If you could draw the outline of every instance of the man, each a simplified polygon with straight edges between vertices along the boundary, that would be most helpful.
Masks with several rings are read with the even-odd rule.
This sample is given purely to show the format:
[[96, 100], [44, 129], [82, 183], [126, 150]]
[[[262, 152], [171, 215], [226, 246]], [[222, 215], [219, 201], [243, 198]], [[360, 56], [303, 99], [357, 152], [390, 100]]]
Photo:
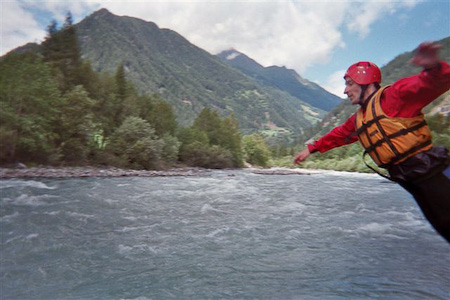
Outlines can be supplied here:
[[420, 44], [411, 62], [423, 68], [421, 74], [401, 79], [389, 86], [381, 88], [381, 72], [375, 64], [368, 62], [360, 62], [350, 66], [345, 75], [345, 92], [352, 104], [361, 106], [348, 120], [319, 139], [310, 144], [294, 158], [294, 163], [298, 164], [308, 158], [310, 154], [318, 151], [322, 153], [336, 147], [352, 143], [359, 140], [365, 149], [365, 154], [369, 154], [379, 167], [387, 169], [391, 178], [412, 194], [425, 216], [436, 230], [440, 234], [450, 243], [450, 157], [445, 147], [433, 147], [431, 143], [431, 134], [421, 111], [425, 106], [450, 89], [450, 64], [438, 60], [438, 50], [440, 46], [430, 42]]

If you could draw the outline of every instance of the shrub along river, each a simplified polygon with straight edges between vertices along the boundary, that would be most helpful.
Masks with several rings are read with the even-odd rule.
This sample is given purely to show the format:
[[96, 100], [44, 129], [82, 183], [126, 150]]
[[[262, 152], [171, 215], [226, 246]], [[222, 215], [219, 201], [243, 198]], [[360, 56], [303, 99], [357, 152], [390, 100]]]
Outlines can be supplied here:
[[450, 245], [437, 235], [423, 217], [412, 197], [398, 186], [375, 175], [335, 172], [327, 172], [302, 175], [287, 173], [283, 175], [257, 174], [249, 170], [208, 171], [200, 176], [182, 177], [153, 177], [42, 179], [9, 179], [1, 181], [1, 299], [309, 299], [450, 299]]

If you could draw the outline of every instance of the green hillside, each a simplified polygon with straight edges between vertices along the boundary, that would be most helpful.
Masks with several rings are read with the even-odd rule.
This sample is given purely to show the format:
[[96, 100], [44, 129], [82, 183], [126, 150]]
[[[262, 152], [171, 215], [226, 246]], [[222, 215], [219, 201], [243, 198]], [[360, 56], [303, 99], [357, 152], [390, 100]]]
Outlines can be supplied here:
[[294, 70], [276, 66], [264, 67], [244, 54], [234, 50], [228, 50], [222, 52], [218, 55], [223, 61], [230, 65], [235, 67], [264, 85], [271, 86], [286, 92], [302, 101], [307, 103], [312, 106], [329, 112], [340, 103], [342, 99], [328, 92], [315, 83], [303, 78]]
[[120, 64], [124, 64], [127, 78], [132, 81], [140, 92], [148, 94], [157, 94], [173, 106], [178, 122], [183, 125], [191, 124], [198, 113], [205, 107], [217, 110], [222, 117], [234, 113], [240, 124], [242, 131], [247, 132], [272, 128], [296, 132], [301, 132], [303, 128], [310, 127], [314, 122], [319, 121], [325, 112], [300, 101], [287, 93], [259, 83], [224, 63], [218, 58], [197, 47], [172, 30], [158, 28], [156, 24], [134, 18], [116, 16], [102, 8], [76, 25], [83, 58], [89, 60], [96, 70], [114, 72]]

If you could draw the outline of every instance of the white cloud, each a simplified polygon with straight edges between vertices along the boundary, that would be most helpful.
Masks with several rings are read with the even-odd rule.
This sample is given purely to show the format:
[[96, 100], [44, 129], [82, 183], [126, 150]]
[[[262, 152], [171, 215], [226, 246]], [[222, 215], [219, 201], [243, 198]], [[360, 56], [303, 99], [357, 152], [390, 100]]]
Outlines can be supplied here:
[[234, 52], [230, 54], [225, 58], [228, 60], [232, 60], [237, 57], [241, 55], [241, 54], [237, 52]]
[[167, 2], [135, 3], [128, 5], [116, 2], [104, 3], [102, 6], [119, 15], [129, 15], [155, 22], [161, 27], [173, 29], [185, 37], [194, 44], [214, 54], [226, 49], [233, 48], [248, 55], [263, 65], [285, 65], [302, 73], [309, 65], [328, 62], [334, 49], [345, 46], [339, 29], [348, 6], [346, 3], [338, 3], [282, 2]]
[[335, 72], [329, 76], [324, 84], [318, 84], [320, 85], [324, 88], [331, 93], [332, 93], [341, 98], [345, 98], [347, 97], [343, 94], [345, 87], [344, 81], [343, 77], [346, 71], [345, 68], [344, 70], [340, 70]]
[[389, 14], [401, 7], [410, 7], [415, 5], [416, 1], [386, 1], [380, 0], [364, 2], [340, 1], [245, 1], [232, 0], [225, 2], [221, 1], [181, 0], [135, 0], [131, 2], [122, 0], [105, 1], [95, 0], [60, 1], [17, 1], [5, 0], [11, 2], [2, 2], [3, 17], [2, 22], [2, 55], [6, 51], [29, 42], [40, 41], [45, 35], [45, 27], [50, 23], [51, 19], [44, 25], [38, 23], [29, 11], [49, 13], [61, 23], [69, 9], [72, 13], [75, 21], [79, 21], [81, 17], [101, 7], [108, 8], [113, 14], [126, 15], [154, 22], [160, 27], [174, 30], [196, 45], [214, 54], [226, 49], [234, 48], [246, 54], [265, 66], [276, 65], [295, 69], [300, 74], [313, 65], [327, 64], [332, 58], [333, 52], [346, 46], [341, 32], [344, 26], [363, 37], [370, 33], [371, 25], [385, 14]]
[[386, 15], [390, 15], [394, 14], [397, 10], [402, 8], [407, 9], [411, 9], [413, 7], [423, 0], [398, 1], [378, 0], [374, 0], [368, 1], [360, 3], [352, 3], [352, 9], [348, 11], [348, 18], [346, 22], [346, 26], [350, 31], [355, 32], [361, 37], [359, 38], [365, 38], [370, 32], [370, 26], [379, 19]]
[[[70, 11], [73, 17], [75, 22], [80, 21], [86, 14], [86, 13], [94, 10], [100, 7], [100, 4], [89, 0], [69, 1], [39, 1], [21, 0], [20, 2], [23, 7], [36, 12], [46, 12], [52, 15], [52, 18], [61, 23], [65, 20], [68, 11]], [[49, 19], [47, 23], [52, 22]]]
[[[69, 10], [72, 14], [75, 22], [80, 20], [87, 12], [99, 7], [99, 4], [91, 2], [75, 1], [26, 1], [2, 0], [0, 7], [1, 11], [1, 55], [2, 55], [15, 48], [30, 42], [40, 43], [45, 37], [47, 33], [45, 28], [50, 24], [52, 19], [54, 19], [61, 23], [65, 20], [66, 15]], [[44, 24], [40, 24], [38, 18], [41, 13], [47, 14], [53, 16]]]
[[368, 35], [372, 24], [387, 14], [391, 14], [400, 8], [412, 8], [417, 1], [393, 1], [381, 0], [361, 2], [347, 1], [215, 1], [165, 1], [149, 2], [143, 1], [126, 4], [119, 2], [101, 2], [102, 6], [119, 15], [128, 15], [154, 22], [161, 27], [175, 30], [194, 44], [214, 54], [227, 49], [233, 48], [246, 54], [265, 66], [273, 65], [286, 66], [302, 74], [309, 66], [329, 63], [334, 51], [345, 46], [341, 31], [343, 26], [356, 33], [362, 38]]
[[34, 19], [33, 15], [22, 8], [18, 2], [2, 2], [1, 7], [1, 14], [2, 18], [1, 23], [1, 53], [2, 55], [12, 49], [23, 45], [30, 42], [39, 42], [44, 38], [46, 33], [44, 29], [40, 28], [38, 22]]

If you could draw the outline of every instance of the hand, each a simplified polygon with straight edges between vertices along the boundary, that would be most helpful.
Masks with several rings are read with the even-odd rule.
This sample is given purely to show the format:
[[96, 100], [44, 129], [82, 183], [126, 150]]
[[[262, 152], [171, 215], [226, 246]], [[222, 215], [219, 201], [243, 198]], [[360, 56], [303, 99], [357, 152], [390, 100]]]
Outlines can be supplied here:
[[308, 158], [311, 153], [310, 152], [308, 148], [305, 149], [297, 154], [294, 160], [294, 164], [299, 164]]
[[411, 63], [424, 68], [425, 69], [429, 69], [434, 67], [438, 65], [439, 63], [439, 58], [438, 54], [439, 50], [441, 47], [441, 45], [433, 43], [434, 42], [425, 42], [420, 44], [414, 56], [411, 60]]

